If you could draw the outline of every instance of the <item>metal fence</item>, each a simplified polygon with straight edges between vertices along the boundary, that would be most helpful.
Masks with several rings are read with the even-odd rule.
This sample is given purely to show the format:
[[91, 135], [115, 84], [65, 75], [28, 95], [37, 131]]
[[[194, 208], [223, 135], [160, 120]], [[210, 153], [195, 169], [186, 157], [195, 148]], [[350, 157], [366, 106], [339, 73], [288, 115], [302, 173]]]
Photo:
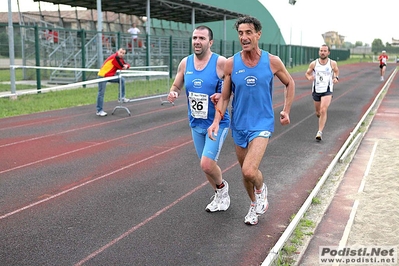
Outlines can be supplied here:
[[[133, 67], [144, 66], [168, 65], [171, 79], [174, 75], [181, 59], [192, 53], [191, 36], [175, 33], [171, 35], [139, 35], [139, 41], [133, 42], [130, 34], [121, 32], [102, 32], [61, 28], [50, 25], [41, 26], [35, 25], [16, 25], [14, 30], [15, 65], [53, 67], [58, 67], [53, 70], [40, 70], [40, 77], [56, 84], [64, 84], [96, 78], [95, 74], [88, 74], [83, 71], [76, 71], [75, 73], [65, 72], [57, 68], [99, 68], [104, 60], [119, 47], [124, 47], [128, 50], [125, 58]], [[260, 47], [265, 50], [280, 57], [284, 64], [288, 67], [306, 64], [318, 57], [319, 47], [309, 47], [293, 45], [281, 45], [260, 43]], [[229, 57], [241, 49], [240, 41], [225, 41], [215, 38], [212, 50], [217, 53]], [[7, 25], [0, 25], [0, 64], [0, 68], [9, 68], [9, 57]], [[350, 50], [333, 50], [329, 57], [335, 60], [347, 60], [350, 56]], [[38, 70], [30, 69], [24, 69], [23, 80], [35, 80], [38, 76]], [[102, 47], [99, 47], [99, 38], [101, 37]]]

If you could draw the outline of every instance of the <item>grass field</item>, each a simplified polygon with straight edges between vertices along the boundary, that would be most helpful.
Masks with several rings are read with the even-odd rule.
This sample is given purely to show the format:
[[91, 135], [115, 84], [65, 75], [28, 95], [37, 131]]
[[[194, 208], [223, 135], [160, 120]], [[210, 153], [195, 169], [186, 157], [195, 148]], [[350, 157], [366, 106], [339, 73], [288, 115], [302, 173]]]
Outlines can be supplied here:
[[[94, 112], [97, 94], [97, 86], [82, 88], [47, 92], [45, 93], [29, 94], [18, 96], [17, 99], [4, 98], [0, 98], [0, 118], [15, 116], [26, 114], [66, 108], [85, 105], [93, 105]], [[138, 80], [126, 85], [126, 96], [130, 98], [136, 98], [148, 95], [153, 95], [166, 93], [169, 89], [167, 80], [162, 81], [158, 80], [148, 81], [142, 80]], [[115, 101], [118, 97], [118, 84], [107, 83], [107, 85], [104, 102]], [[0, 92], [10, 91], [10, 84], [5, 84], [1, 82], [10, 82], [10, 70], [0, 70]], [[362, 61], [362, 57], [358, 56], [345, 61], [339, 61], [338, 65], [355, 63]], [[305, 72], [309, 65], [301, 65], [288, 70], [292, 73], [299, 72]], [[36, 85], [18, 85], [17, 90], [30, 89], [36, 89]], [[16, 72], [16, 81], [22, 80], [22, 70], [18, 69]], [[129, 86], [134, 86], [134, 90], [129, 89]], [[168, 84], [172, 84], [171, 80]]]

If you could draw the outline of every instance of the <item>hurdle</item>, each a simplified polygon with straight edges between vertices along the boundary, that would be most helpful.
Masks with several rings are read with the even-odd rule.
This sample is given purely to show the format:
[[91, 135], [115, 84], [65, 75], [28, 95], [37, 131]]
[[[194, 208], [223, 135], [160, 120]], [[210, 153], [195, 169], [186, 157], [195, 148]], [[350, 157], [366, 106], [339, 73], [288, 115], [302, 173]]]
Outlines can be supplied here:
[[[138, 83], [141, 90], [148, 87], [148, 95], [141, 94], [131, 91], [137, 95], [127, 103], [133, 102], [156, 98], [159, 98], [161, 105], [168, 104], [175, 105], [164, 98], [168, 96], [170, 86], [169, 85], [170, 82], [168, 66], [150, 66], [148, 67], [132, 67], [127, 70], [118, 71], [118, 75], [112, 77], [98, 78], [92, 79], [85, 81], [77, 82], [64, 85], [47, 87], [38, 89], [30, 89], [21, 91], [17, 91], [14, 93], [2, 93], [0, 97], [18, 98], [17, 96], [29, 94], [35, 94], [43, 92], [81, 88], [88, 85], [93, 85], [101, 82], [113, 80], [119, 78], [124, 77], [126, 82], [126, 92], [128, 92], [128, 86], [136, 86]], [[15, 69], [19, 68], [38, 69], [51, 69], [49, 70], [60, 69], [70, 71], [77, 71], [98, 72], [100, 69], [72, 68], [67, 68], [45, 67], [33, 66], [11, 65], [10, 67]], [[124, 109], [131, 116], [131, 112], [118, 98], [118, 105], [113, 110], [112, 114], [114, 114], [117, 109]], [[123, 95], [121, 93], [121, 82], [119, 82], [119, 95]]]
[[[122, 84], [121, 80], [123, 76], [126, 80], [130, 80], [134, 79], [144, 81], [148, 81], [151, 79], [167, 79], [167, 87], [169, 90], [169, 71], [162, 71], [138, 70], [144, 67], [134, 67], [127, 70], [118, 71], [119, 85], [119, 95], [122, 96]], [[163, 97], [167, 97], [168, 93], [165, 94], [143, 97], [139, 99], [130, 99], [127, 103], [156, 98], [159, 97], [160, 101], [161, 101], [161, 105], [168, 103], [173, 105], [175, 104], [163, 99]], [[117, 99], [119, 104], [113, 110], [111, 114], [113, 115], [117, 109], [123, 109], [127, 112], [130, 117], [131, 113], [129, 108], [124, 105], [125, 101], [124, 103], [121, 99]], [[152, 69], [160, 68], [164, 68], [168, 66], [158, 66], [154, 67], [148, 67]], [[137, 70], [131, 70], [135, 68]]]

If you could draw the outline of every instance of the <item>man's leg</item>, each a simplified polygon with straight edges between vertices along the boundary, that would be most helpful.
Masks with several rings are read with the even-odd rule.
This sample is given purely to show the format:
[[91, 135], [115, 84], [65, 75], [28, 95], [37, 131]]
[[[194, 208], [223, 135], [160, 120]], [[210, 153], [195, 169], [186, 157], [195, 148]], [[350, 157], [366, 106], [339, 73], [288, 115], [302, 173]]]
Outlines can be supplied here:
[[315, 113], [318, 119], [319, 117], [320, 119], [320, 103], [322, 102], [318, 101], [314, 101]]
[[332, 95], [326, 95], [321, 97], [320, 105], [319, 110], [320, 117], [319, 118], [319, 131], [322, 132], [325, 126], [327, 119], [327, 111], [330, 104], [331, 103]]
[[203, 156], [200, 163], [201, 167], [201, 168], [205, 174], [207, 179], [213, 188], [215, 191], [216, 189], [216, 184], [220, 185], [222, 182], [222, 173], [220, 168], [217, 164], [217, 162], [205, 156]]
[[220, 153], [223, 143], [226, 137], [228, 132], [228, 128], [222, 128], [215, 141], [209, 139], [207, 134], [207, 130], [197, 127], [192, 128], [192, 135], [194, 144], [198, 157], [201, 159], [200, 164], [201, 168], [205, 174], [206, 177], [215, 192], [215, 196], [210, 204], [207, 205], [206, 210], [209, 212], [224, 211], [228, 209], [230, 205], [230, 198], [228, 194], [228, 186], [227, 182], [223, 180], [222, 176], [222, 172], [220, 168], [217, 163], [218, 157]]
[[[109, 82], [114, 83], [118, 83], [118, 100], [120, 100], [124, 98], [125, 96], [125, 81], [124, 77], [122, 77], [116, 76], [118, 77], [114, 79], [109, 81]], [[122, 94], [122, 98], [121, 96]]]
[[255, 202], [256, 200], [254, 189], [262, 190], [263, 182], [263, 176], [260, 170], [259, 171], [259, 166], [267, 147], [269, 138], [259, 137], [255, 137], [249, 144], [247, 148], [243, 148], [236, 145], [236, 152], [237, 158], [241, 166], [242, 170], [243, 180], [244, 186], [252, 202]]
[[120, 82], [122, 83], [120, 84], [121, 88], [121, 98], [125, 98], [125, 78], [123, 77], [122, 76]]
[[135, 38], [133, 38], [132, 45], [132, 53], [134, 53], [134, 50], [136, 45], [137, 39]]
[[200, 165], [208, 180], [212, 186], [215, 191], [217, 189], [216, 185], [220, 185], [222, 182], [222, 173], [220, 168], [217, 164], [218, 159], [221, 149], [226, 138], [228, 133], [229, 128], [221, 128], [217, 137], [216, 140], [209, 140], [207, 133], [207, 129], [203, 129], [198, 127], [195, 127], [191, 129], [195, 149], [197, 154], [200, 159]]
[[97, 112], [99, 112], [103, 110], [103, 106], [105, 90], [107, 81], [103, 81], [105, 82], [99, 82], [98, 85], [98, 90], [97, 103], [97, 107], [96, 105]]
[[243, 148], [237, 145], [236, 146], [236, 150], [237, 158], [242, 168], [243, 182], [251, 201], [250, 207], [248, 212], [244, 219], [245, 224], [252, 225], [256, 225], [258, 222], [258, 216], [264, 213], [268, 209], [267, 194], [267, 189], [263, 181], [263, 176], [259, 168], [260, 163], [266, 150], [269, 138], [259, 137], [255, 137], [249, 144], [247, 148]]

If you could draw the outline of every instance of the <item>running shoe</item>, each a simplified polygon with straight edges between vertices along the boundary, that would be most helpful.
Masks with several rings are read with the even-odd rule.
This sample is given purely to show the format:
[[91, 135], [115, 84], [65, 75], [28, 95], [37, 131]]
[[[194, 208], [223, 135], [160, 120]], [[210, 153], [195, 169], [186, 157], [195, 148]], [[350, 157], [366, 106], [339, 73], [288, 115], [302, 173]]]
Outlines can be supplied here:
[[230, 204], [230, 197], [228, 193], [229, 187], [227, 181], [223, 180], [224, 186], [224, 187], [220, 189], [216, 189], [216, 193], [212, 196], [213, 198], [212, 202], [207, 205], [206, 210], [208, 212], [226, 211], [229, 208]]
[[255, 189], [256, 205], [256, 214], [260, 215], [265, 213], [266, 212], [268, 208], [267, 191], [267, 187], [264, 183], [261, 191], [256, 191]]
[[253, 205], [251, 204], [248, 212], [244, 220], [245, 224], [250, 225], [256, 225], [258, 222], [258, 216], [256, 212], [256, 205]]
[[318, 131], [316, 137], [314, 138], [318, 141], [321, 141], [322, 139], [322, 132], [320, 131]]
[[119, 102], [126, 103], [130, 102], [130, 100], [131, 99], [127, 98], [124, 97], [120, 99]]
[[98, 112], [96, 112], [96, 115], [102, 117], [107, 116], [107, 113], [102, 110]]

